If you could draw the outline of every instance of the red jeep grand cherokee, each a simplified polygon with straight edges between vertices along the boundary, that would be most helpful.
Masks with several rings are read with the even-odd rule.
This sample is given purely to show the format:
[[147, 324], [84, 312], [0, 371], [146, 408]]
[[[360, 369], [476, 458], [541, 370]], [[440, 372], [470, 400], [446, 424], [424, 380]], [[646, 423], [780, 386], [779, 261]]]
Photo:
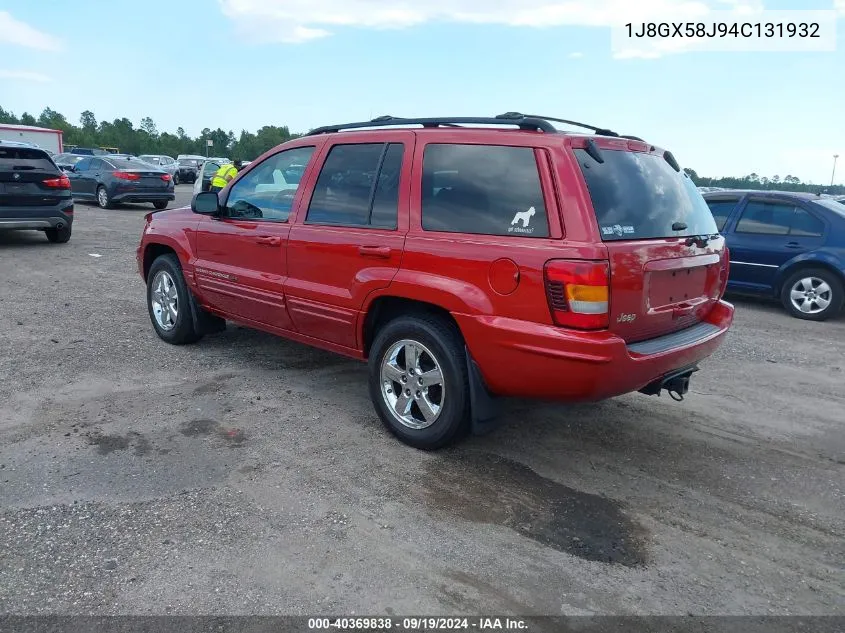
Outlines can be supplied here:
[[[270, 150], [243, 170], [221, 193], [198, 193], [189, 208], [149, 214], [137, 254], [139, 270], [146, 281], [149, 312], [155, 332], [168, 343], [183, 344], [224, 328], [228, 320], [369, 362], [369, 389], [377, 412], [389, 430], [409, 445], [428, 450], [444, 446], [471, 430], [481, 433], [495, 413], [494, 395], [590, 402], [635, 391], [682, 398], [698, 362], [715, 352], [732, 322], [733, 306], [721, 300], [728, 277], [728, 253], [707, 205], [671, 154], [639, 139], [569, 121], [510, 113], [493, 118], [403, 119], [384, 117], [366, 122], [324, 127]], [[560, 132], [550, 121], [588, 128], [592, 134]]]

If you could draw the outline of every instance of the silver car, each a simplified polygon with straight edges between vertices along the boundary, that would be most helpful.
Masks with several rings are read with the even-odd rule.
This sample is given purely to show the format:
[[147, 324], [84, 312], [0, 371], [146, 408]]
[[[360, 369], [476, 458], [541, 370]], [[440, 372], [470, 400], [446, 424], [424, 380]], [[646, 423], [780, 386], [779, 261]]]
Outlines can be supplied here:
[[143, 161], [158, 167], [171, 175], [174, 185], [178, 185], [180, 183], [179, 174], [179, 167], [177, 161], [170, 156], [162, 155], [141, 155], [137, 157]]

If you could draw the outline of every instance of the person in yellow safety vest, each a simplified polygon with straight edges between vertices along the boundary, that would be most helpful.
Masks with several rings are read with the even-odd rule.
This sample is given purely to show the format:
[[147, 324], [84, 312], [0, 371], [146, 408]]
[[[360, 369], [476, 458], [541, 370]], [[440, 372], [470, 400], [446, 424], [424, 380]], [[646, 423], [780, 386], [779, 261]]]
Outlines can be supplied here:
[[233, 164], [228, 163], [221, 166], [217, 171], [213, 177], [210, 184], [210, 191], [216, 192], [222, 190], [230, 181], [234, 179], [240, 169], [242, 164], [240, 160], [236, 160]]

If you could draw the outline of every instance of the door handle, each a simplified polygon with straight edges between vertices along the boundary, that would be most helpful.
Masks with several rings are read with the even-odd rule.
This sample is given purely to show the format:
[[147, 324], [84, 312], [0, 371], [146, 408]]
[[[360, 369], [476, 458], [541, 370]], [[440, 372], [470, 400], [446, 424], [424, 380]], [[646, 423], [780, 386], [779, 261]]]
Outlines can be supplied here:
[[388, 259], [391, 255], [391, 251], [390, 247], [384, 246], [359, 246], [358, 251], [361, 256]]
[[797, 242], [794, 241], [786, 243], [786, 248], [795, 249], [801, 248], [801, 245]]
[[277, 237], [265, 236], [256, 238], [256, 242], [261, 245], [278, 246], [280, 243], [280, 238]]

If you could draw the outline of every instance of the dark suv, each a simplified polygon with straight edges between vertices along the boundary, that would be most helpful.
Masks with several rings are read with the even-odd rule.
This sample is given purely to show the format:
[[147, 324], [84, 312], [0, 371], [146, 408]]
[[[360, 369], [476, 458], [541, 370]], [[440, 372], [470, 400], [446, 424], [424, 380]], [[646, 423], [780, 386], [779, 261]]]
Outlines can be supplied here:
[[833, 200], [806, 193], [748, 190], [727, 190], [703, 194], [719, 229], [726, 239], [731, 255], [728, 287], [732, 290], [776, 297], [793, 316], [809, 320], [822, 321], [838, 314], [845, 299], [845, 206]]
[[493, 396], [550, 398], [567, 401], [593, 401], [635, 391], [683, 398], [698, 362], [715, 352], [732, 322], [733, 306], [721, 300], [727, 281], [727, 250], [706, 204], [671, 153], [639, 139], [596, 128], [589, 135], [558, 131], [552, 122], [590, 127], [561, 120], [510, 113], [494, 118], [404, 119], [389, 118], [322, 128], [270, 150], [247, 167], [221, 192], [197, 192], [191, 207], [148, 215], [137, 254], [139, 270], [146, 282], [149, 316], [158, 335], [168, 343], [184, 344], [225, 327], [226, 319], [369, 362], [369, 389], [377, 413], [390, 431], [412, 446], [430, 450], [452, 442], [471, 429], [481, 432], [496, 410]]
[[43, 230], [50, 242], [63, 243], [70, 240], [74, 208], [69, 179], [44, 150], [0, 141], [0, 230]]

